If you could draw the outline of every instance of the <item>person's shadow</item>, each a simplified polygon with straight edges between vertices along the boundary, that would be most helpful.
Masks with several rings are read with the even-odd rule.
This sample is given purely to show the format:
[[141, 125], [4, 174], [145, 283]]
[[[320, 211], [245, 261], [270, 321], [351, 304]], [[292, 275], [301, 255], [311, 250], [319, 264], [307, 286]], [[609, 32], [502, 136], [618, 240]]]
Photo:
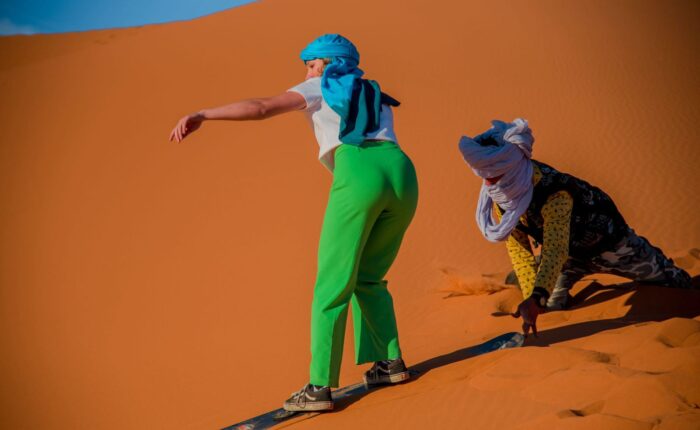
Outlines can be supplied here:
[[526, 342], [525, 346], [545, 346], [591, 335], [600, 332], [630, 325], [653, 321], [662, 321], [673, 317], [692, 318], [700, 316], [700, 276], [695, 276], [692, 280], [694, 289], [690, 290], [666, 287], [636, 282], [629, 282], [605, 286], [593, 281], [573, 297], [571, 310], [581, 309], [613, 299], [622, 295], [632, 293], [622, 305], [630, 307], [622, 317], [577, 323], [541, 331], [538, 338], [529, 338]]
[[[692, 318], [700, 315], [700, 276], [695, 276], [692, 281], [694, 289], [679, 289], [634, 282], [628, 282], [606, 286], [594, 281], [573, 296], [571, 310], [581, 309], [610, 300], [625, 294], [632, 293], [623, 305], [629, 307], [627, 313], [622, 317], [577, 323], [540, 331], [538, 337], [531, 336], [526, 339], [524, 346], [546, 347], [554, 344], [580, 338], [604, 331], [651, 321], [662, 321], [673, 317]], [[482, 353], [481, 345], [474, 345], [438, 356], [410, 366], [412, 377], [407, 382], [416, 381], [434, 369], [471, 358]], [[379, 387], [368, 391], [361, 391], [336, 403], [335, 411], [340, 411], [370, 393], [383, 387]]]

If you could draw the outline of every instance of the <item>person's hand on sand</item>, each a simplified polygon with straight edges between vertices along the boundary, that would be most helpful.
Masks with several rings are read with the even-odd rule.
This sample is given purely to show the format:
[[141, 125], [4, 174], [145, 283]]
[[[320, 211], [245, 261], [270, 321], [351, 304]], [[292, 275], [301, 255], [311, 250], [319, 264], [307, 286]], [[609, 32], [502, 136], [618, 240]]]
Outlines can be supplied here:
[[169, 140], [172, 141], [180, 142], [186, 137], [198, 129], [201, 125], [204, 120], [204, 116], [199, 113], [193, 113], [195, 114], [190, 114], [180, 119], [172, 131]]
[[516, 312], [511, 314], [515, 318], [523, 317], [523, 323], [522, 325], [524, 336], [527, 337], [529, 333], [530, 329], [532, 329], [533, 334], [536, 338], [538, 334], [536, 325], [537, 319], [540, 314], [545, 312], [545, 308], [540, 306], [533, 295], [519, 304]]

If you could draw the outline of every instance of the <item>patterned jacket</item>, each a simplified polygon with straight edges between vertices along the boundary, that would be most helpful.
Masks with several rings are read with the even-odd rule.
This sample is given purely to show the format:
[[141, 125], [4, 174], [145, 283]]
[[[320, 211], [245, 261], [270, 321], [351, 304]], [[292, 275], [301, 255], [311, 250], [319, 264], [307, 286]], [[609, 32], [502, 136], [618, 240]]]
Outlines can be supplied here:
[[[536, 286], [551, 292], [563, 265], [567, 258], [588, 259], [613, 248], [627, 233], [629, 227], [609, 196], [598, 188], [574, 176], [560, 172], [544, 163], [532, 159], [534, 170], [533, 180], [534, 184], [533, 198], [528, 208], [506, 242], [511, 260], [525, 298], [530, 296]], [[541, 260], [540, 265], [536, 264], [528, 236], [542, 246]], [[498, 207], [497, 212], [500, 216], [501, 211]]]

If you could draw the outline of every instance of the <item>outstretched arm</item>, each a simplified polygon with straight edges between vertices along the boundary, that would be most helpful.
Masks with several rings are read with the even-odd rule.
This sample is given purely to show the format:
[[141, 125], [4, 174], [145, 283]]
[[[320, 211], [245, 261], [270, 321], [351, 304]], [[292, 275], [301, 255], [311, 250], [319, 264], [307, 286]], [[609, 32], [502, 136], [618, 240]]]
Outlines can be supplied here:
[[186, 116], [180, 119], [170, 134], [170, 141], [180, 142], [190, 134], [198, 129], [204, 120], [232, 120], [236, 121], [265, 119], [273, 116], [292, 111], [300, 110], [306, 108], [306, 101], [300, 93], [290, 91], [273, 97], [251, 99], [235, 102], [228, 105], [203, 110]]

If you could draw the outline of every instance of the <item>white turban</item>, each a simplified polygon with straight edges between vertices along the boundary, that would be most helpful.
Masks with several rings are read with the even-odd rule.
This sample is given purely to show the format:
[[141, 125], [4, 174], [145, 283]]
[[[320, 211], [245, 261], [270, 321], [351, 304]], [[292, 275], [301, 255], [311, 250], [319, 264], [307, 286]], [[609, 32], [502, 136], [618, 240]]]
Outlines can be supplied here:
[[[465, 160], [477, 176], [486, 179], [504, 175], [495, 184], [489, 185], [484, 182], [482, 185], [476, 215], [477, 223], [486, 239], [493, 242], [503, 241], [507, 238], [518, 223], [520, 217], [527, 209], [532, 199], [533, 187], [532, 179], [533, 169], [531, 160], [534, 138], [526, 120], [518, 118], [511, 123], [494, 120], [490, 129], [472, 139], [466, 136], [461, 137], [459, 148]], [[493, 218], [493, 205], [495, 201], [504, 211], [500, 224]]]

